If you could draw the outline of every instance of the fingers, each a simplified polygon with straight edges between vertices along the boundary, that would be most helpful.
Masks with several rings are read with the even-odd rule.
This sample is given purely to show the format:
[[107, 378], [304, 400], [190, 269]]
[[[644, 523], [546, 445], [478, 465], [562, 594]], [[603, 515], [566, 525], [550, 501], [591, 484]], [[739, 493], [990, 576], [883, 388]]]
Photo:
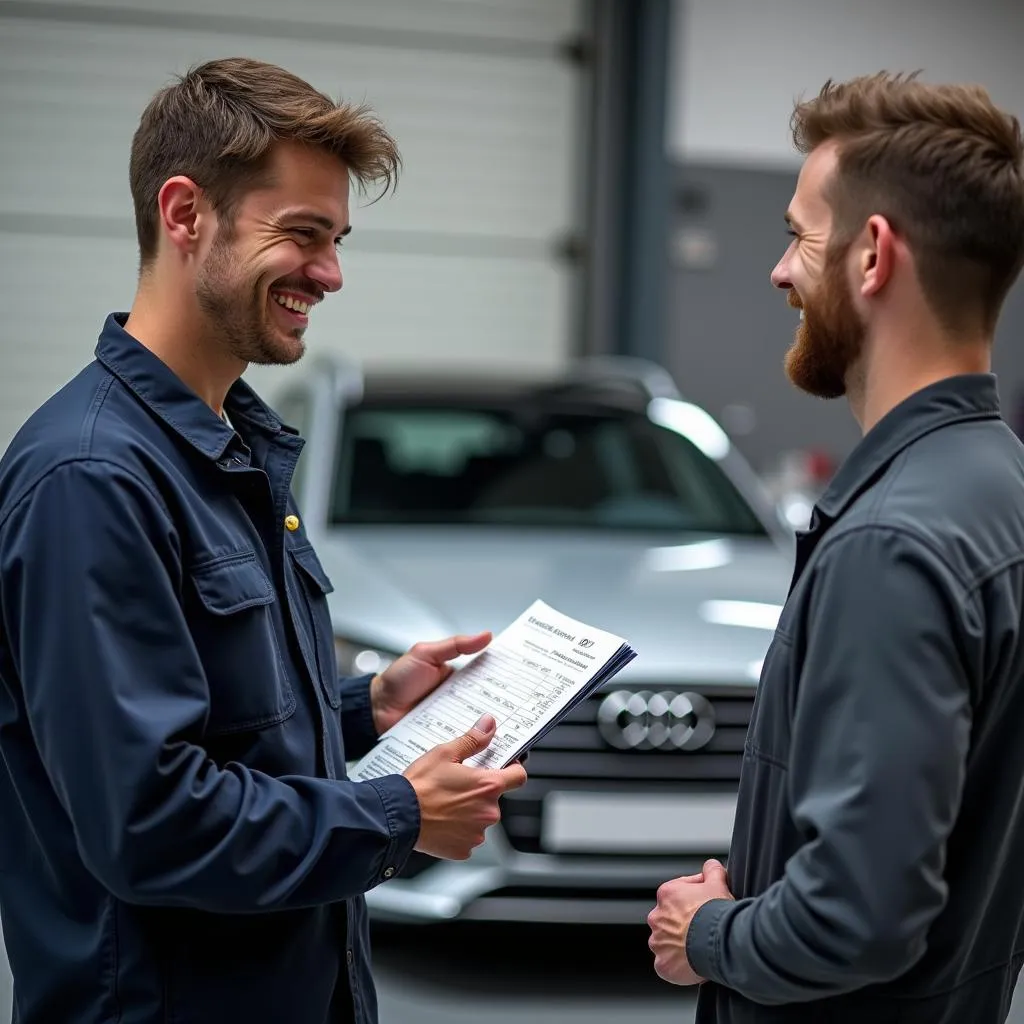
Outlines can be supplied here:
[[[705, 872], [668, 880], [657, 888], [656, 899], [658, 906], [671, 905], [681, 896], [688, 885], [705, 883], [708, 879]], [[690, 898], [686, 896], [682, 898]]]
[[506, 792], [521, 788], [527, 781], [527, 773], [524, 767], [517, 761], [507, 767], [496, 772], [501, 782], [501, 791]]
[[467, 655], [479, 652], [489, 644], [492, 639], [492, 635], [491, 631], [484, 631], [472, 636], [460, 635], [454, 638], [458, 655]]
[[459, 635], [436, 641], [426, 641], [415, 644], [410, 653], [414, 652], [418, 656], [435, 664], [440, 665], [452, 660], [462, 655], [467, 655], [477, 653], [489, 644], [492, 638], [492, 634], [489, 630], [473, 635]]
[[705, 881], [717, 883], [725, 887], [728, 886], [726, 869], [717, 859], [710, 859], [704, 863], [703, 875]]
[[483, 715], [471, 729], [461, 736], [447, 744], [453, 761], [461, 762], [486, 749], [493, 737], [496, 730], [497, 723], [492, 715]]

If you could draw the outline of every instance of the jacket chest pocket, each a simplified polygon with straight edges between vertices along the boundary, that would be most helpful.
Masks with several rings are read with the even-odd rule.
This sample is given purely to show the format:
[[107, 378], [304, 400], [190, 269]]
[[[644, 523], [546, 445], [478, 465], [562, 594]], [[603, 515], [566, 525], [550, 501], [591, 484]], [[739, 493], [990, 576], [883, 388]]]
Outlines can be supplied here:
[[253, 551], [225, 556], [191, 568], [194, 605], [188, 609], [193, 638], [206, 673], [210, 696], [210, 711], [206, 732], [211, 735], [264, 728], [282, 722], [295, 711], [295, 699], [278, 643], [278, 611], [274, 586]]
[[784, 605], [771, 642], [764, 658], [745, 751], [781, 768], [788, 767], [791, 743], [791, 726], [799, 684], [804, 616], [808, 599], [808, 572], [806, 568], [800, 579], [796, 581]]
[[765, 656], [746, 742], [746, 754], [785, 769], [788, 764], [790, 748], [790, 712], [791, 676], [794, 670], [794, 652], [790, 638], [784, 631], [778, 629]]
[[305, 646], [307, 650], [305, 654], [311, 672], [318, 676], [325, 698], [333, 709], [340, 707], [340, 684], [334, 647], [333, 628], [327, 597], [334, 589], [312, 546], [307, 544], [290, 549], [291, 559], [296, 568], [296, 582], [302, 605], [302, 613], [308, 628]]

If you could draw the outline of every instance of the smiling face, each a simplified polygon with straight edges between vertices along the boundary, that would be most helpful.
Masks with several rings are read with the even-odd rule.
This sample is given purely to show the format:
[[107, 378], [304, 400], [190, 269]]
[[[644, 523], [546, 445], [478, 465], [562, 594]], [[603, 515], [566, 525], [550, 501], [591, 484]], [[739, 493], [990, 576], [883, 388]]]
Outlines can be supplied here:
[[850, 245], [834, 238], [832, 210], [826, 196], [827, 186], [838, 165], [835, 144], [826, 144], [811, 152], [802, 168], [795, 193], [786, 217], [793, 240], [771, 275], [773, 285], [786, 291], [789, 305], [801, 311], [801, 321], [793, 344], [786, 354], [785, 365], [787, 376], [801, 390], [820, 398], [836, 398], [846, 394], [848, 375], [863, 354], [867, 328], [855, 307], [847, 265]]
[[238, 203], [230, 223], [221, 220], [195, 278], [196, 299], [214, 337], [234, 357], [247, 363], [284, 365], [296, 362], [305, 351], [304, 335], [312, 308], [328, 293], [340, 290], [342, 281], [337, 249], [349, 229], [349, 176], [341, 161], [327, 152], [291, 143], [276, 145], [269, 164], [269, 184], [247, 193]]

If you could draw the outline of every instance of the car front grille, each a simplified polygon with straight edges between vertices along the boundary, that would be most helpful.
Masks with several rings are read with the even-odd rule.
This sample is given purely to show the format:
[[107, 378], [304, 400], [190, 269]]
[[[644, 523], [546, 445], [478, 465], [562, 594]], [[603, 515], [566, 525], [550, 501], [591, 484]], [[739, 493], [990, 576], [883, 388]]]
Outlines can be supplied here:
[[[557, 726], [532, 748], [527, 761], [528, 781], [524, 787], [502, 798], [502, 828], [512, 848], [525, 853], [542, 853], [541, 824], [543, 801], [548, 792], [578, 790], [610, 792], [677, 793], [693, 792], [708, 793], [734, 792], [740, 776], [744, 744], [754, 702], [754, 691], [748, 687], [689, 686], [678, 690], [703, 695], [714, 707], [716, 728], [708, 744], [695, 752], [679, 750], [617, 750], [598, 731], [598, 708], [608, 694], [602, 692], [582, 702]], [[665, 691], [664, 686], [632, 686], [631, 690]]]

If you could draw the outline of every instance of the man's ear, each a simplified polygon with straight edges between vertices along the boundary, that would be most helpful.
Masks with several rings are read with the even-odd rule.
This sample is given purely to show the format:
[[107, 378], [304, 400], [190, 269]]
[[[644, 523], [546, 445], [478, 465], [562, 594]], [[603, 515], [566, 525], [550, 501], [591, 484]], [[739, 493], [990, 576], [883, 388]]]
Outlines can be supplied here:
[[162, 230], [168, 242], [182, 255], [190, 255], [197, 249], [200, 239], [199, 222], [210, 214], [208, 204], [202, 191], [191, 179], [185, 176], [176, 176], [165, 181], [158, 194], [158, 206]]
[[860, 280], [860, 295], [865, 296], [875, 295], [883, 289], [890, 279], [894, 271], [896, 255], [895, 249], [897, 242], [891, 226], [886, 218], [880, 215], [874, 215], [868, 220], [858, 254], [858, 263], [857, 270]]

